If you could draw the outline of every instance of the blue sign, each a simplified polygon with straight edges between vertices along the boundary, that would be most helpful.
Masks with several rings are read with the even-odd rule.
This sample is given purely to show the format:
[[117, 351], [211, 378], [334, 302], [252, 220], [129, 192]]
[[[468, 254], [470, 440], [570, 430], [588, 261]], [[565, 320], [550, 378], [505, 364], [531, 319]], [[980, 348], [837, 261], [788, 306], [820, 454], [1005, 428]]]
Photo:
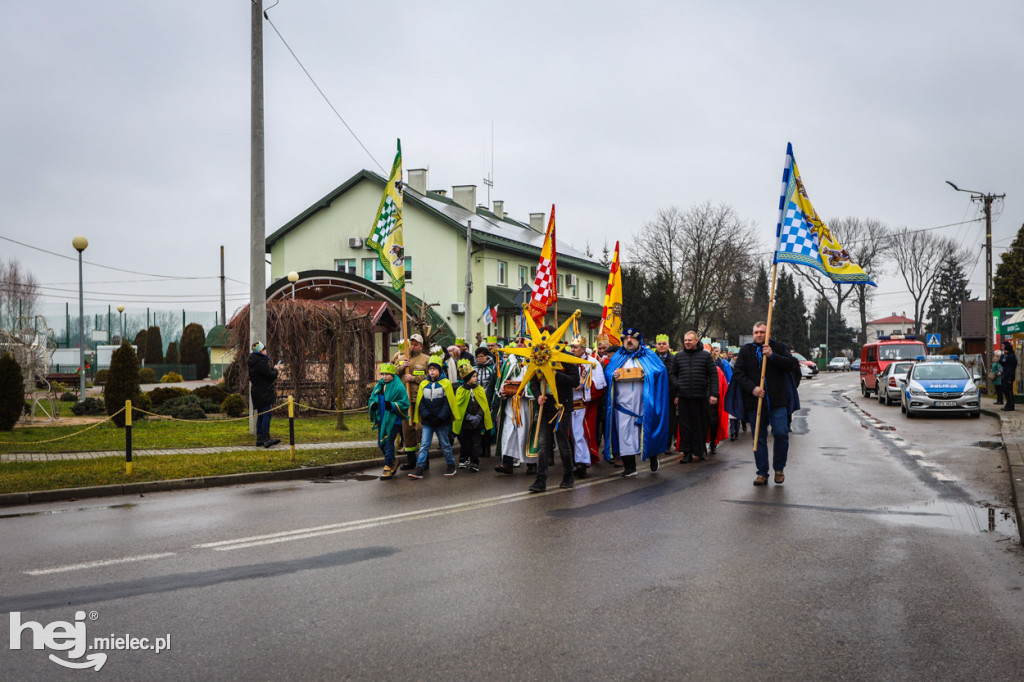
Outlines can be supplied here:
[[934, 333], [930, 333], [926, 335], [926, 347], [941, 347], [940, 334]]

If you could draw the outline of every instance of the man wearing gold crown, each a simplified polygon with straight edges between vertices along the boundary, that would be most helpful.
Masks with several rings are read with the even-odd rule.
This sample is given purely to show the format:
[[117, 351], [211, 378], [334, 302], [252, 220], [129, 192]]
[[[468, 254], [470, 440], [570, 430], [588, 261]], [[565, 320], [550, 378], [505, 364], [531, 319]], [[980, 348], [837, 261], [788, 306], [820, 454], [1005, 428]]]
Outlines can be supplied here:
[[606, 424], [605, 458], [609, 460], [615, 456], [621, 457], [624, 466], [621, 476], [632, 477], [637, 475], [636, 455], [649, 462], [652, 473], [659, 469], [658, 455], [666, 450], [668, 434], [667, 406], [668, 402], [668, 374], [661, 360], [643, 344], [643, 337], [639, 330], [629, 327], [622, 334], [622, 347], [613, 355], [605, 369], [606, 380], [608, 384]]
[[587, 470], [592, 463], [592, 453], [597, 454], [596, 423], [596, 409], [591, 409], [594, 399], [593, 390], [603, 390], [606, 384], [603, 367], [597, 359], [588, 355], [585, 341], [582, 336], [577, 336], [570, 340], [570, 352], [575, 356], [581, 358], [586, 356], [588, 363], [579, 365], [580, 384], [573, 391], [573, 407], [571, 428], [574, 454], [574, 477], [578, 479], [587, 477]]

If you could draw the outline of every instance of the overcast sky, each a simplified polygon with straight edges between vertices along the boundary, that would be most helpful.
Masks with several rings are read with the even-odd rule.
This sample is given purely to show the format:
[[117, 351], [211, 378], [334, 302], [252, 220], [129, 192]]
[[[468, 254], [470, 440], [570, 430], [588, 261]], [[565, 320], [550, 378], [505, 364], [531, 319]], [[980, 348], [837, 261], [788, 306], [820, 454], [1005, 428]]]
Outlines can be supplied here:
[[[430, 167], [430, 189], [476, 183], [480, 203], [486, 202], [493, 122], [494, 198], [519, 220], [557, 204], [559, 236], [580, 248], [628, 240], [662, 207], [724, 201], [757, 230], [766, 251], [773, 248], [781, 174], [787, 140], [792, 142], [811, 200], [822, 216], [874, 218], [896, 227], [926, 228], [978, 218], [979, 208], [943, 182], [1007, 196], [994, 224], [995, 264], [1024, 221], [1024, 145], [1021, 38], [1024, 2], [1007, 1], [709, 2], [494, 1], [368, 2], [280, 0], [269, 17], [376, 161], [372, 160], [321, 98], [268, 23], [264, 22], [265, 52], [267, 235], [359, 170], [390, 168], [397, 136], [402, 138], [405, 168]], [[246, 301], [248, 291], [250, 2], [243, 0], [140, 2], [136, 0], [4, 0], [0, 33], [0, 164], [0, 235], [75, 258], [70, 240], [79, 233], [90, 238], [86, 261], [147, 273], [209, 279], [163, 281], [86, 265], [85, 276], [89, 304], [217, 310], [220, 244], [226, 247], [229, 313]], [[77, 301], [77, 268], [70, 261], [0, 239], [0, 258], [17, 258], [46, 286], [47, 302]], [[983, 228], [978, 222], [935, 231], [958, 239], [980, 257], [969, 278], [973, 293], [984, 296]], [[880, 278], [873, 317], [913, 308], [896, 271]]]

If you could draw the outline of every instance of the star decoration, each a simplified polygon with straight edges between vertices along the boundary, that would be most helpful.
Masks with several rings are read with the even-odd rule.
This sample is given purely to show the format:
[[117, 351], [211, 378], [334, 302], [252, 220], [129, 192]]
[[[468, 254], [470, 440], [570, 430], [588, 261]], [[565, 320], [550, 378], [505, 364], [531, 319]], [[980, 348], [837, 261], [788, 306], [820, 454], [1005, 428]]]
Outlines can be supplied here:
[[521, 394], [535, 374], [541, 373], [542, 381], [546, 381], [556, 401], [558, 397], [555, 379], [555, 363], [567, 362], [574, 364], [583, 364], [589, 361], [585, 358], [580, 358], [564, 352], [565, 344], [562, 338], [569, 329], [573, 321], [581, 315], [580, 310], [576, 310], [553, 334], [540, 331], [532, 317], [528, 313], [525, 317], [528, 322], [530, 337], [525, 348], [506, 348], [502, 352], [522, 356], [528, 361], [524, 376], [517, 392]]

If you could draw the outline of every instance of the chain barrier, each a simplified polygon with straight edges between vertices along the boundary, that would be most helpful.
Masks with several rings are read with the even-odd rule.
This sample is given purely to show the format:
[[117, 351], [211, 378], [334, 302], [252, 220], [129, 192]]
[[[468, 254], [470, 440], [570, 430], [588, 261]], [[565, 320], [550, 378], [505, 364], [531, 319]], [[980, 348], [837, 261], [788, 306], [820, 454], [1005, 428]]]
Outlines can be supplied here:
[[[231, 422], [249, 420], [250, 416], [246, 416], [235, 418], [229, 418], [212, 420], [208, 421], [195, 419], [182, 419], [147, 411], [134, 406], [132, 411], [160, 418], [167, 421], [171, 421], [186, 422], [192, 424], [219, 424], [227, 422]], [[253, 416], [261, 416], [288, 405], [287, 400], [264, 411], [255, 413]]]
[[118, 411], [104, 419], [75, 432], [71, 433], [51, 439], [36, 441], [23, 441], [0, 443], [0, 447], [5, 446], [11, 446], [34, 445], [44, 444], [61, 441], [81, 434], [98, 427], [111, 420], [119, 414], [125, 411], [125, 407], [121, 407]]

